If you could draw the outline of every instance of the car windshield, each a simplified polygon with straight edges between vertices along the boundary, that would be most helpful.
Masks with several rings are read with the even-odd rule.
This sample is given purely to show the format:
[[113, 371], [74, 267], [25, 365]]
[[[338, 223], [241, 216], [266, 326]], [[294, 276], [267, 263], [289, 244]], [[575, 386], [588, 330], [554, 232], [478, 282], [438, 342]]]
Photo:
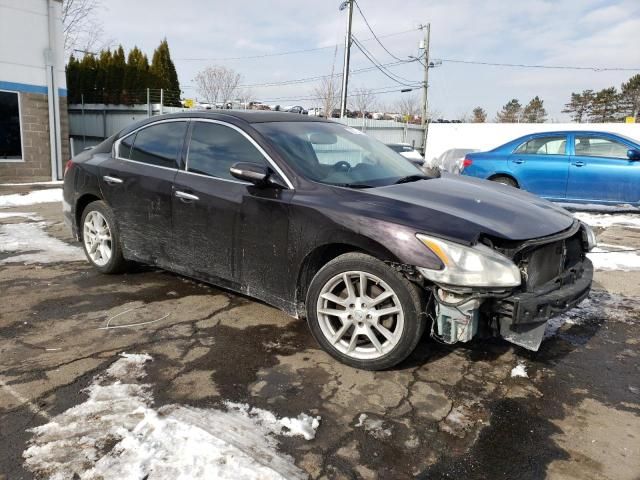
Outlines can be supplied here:
[[252, 125], [261, 133], [270, 140], [287, 162], [297, 171], [310, 180], [326, 184], [359, 188], [376, 187], [402, 182], [419, 180], [426, 177], [423, 172], [409, 161], [380, 142], [351, 127], [335, 123], [313, 122], [266, 122]]

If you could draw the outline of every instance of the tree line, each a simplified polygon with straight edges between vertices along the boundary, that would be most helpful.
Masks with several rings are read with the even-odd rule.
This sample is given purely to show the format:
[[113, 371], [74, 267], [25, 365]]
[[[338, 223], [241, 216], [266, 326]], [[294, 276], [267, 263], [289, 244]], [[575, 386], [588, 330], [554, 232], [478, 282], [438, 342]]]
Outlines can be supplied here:
[[147, 56], [136, 46], [126, 56], [122, 45], [113, 50], [105, 49], [96, 54], [87, 53], [79, 60], [72, 54], [66, 68], [68, 103], [94, 103], [117, 104], [134, 104], [147, 103], [147, 89], [164, 90], [164, 104], [170, 106], [180, 106], [180, 87], [176, 70], [171, 57], [168, 43], [165, 38], [154, 51], [150, 64]]

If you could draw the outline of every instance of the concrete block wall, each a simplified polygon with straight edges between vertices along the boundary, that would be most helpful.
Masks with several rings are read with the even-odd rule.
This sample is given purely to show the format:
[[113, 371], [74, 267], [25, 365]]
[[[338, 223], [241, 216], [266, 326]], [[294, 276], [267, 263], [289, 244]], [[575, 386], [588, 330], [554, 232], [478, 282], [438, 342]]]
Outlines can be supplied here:
[[[48, 103], [46, 94], [20, 92], [20, 114], [23, 150], [23, 161], [7, 162], [0, 162], [0, 182], [28, 182], [51, 181], [51, 158]], [[63, 163], [70, 158], [69, 135], [69, 126], [66, 97], [60, 97], [60, 104], [61, 146]]]

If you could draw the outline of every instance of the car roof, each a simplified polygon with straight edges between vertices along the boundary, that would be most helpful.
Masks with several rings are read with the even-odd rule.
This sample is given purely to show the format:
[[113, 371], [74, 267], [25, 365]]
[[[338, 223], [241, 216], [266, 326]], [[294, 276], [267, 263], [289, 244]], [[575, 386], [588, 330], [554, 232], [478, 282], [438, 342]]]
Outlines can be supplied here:
[[195, 110], [154, 116], [129, 125], [119, 132], [115, 138], [121, 138], [133, 131], [149, 124], [164, 120], [177, 119], [194, 119], [196, 118], [218, 120], [236, 124], [240, 123], [253, 124], [273, 122], [305, 122], [328, 123], [335, 123], [330, 120], [318, 117], [286, 112], [251, 110]]

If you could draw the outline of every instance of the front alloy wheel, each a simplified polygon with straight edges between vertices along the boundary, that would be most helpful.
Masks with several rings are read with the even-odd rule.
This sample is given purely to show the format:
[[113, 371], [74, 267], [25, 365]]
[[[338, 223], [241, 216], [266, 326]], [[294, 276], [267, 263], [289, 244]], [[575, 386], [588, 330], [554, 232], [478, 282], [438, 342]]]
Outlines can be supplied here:
[[331, 355], [342, 362], [357, 368], [372, 370], [379, 370], [392, 367], [406, 358], [415, 348], [424, 330], [426, 319], [424, 311], [424, 292], [400, 273], [380, 260], [362, 253], [346, 253], [330, 261], [313, 278], [307, 294], [307, 318], [311, 332], [320, 345]]
[[377, 276], [363, 271], [349, 271], [335, 275], [322, 288], [317, 304], [318, 321], [322, 332], [338, 351], [355, 359], [375, 359], [383, 356], [397, 346], [404, 327], [404, 313], [398, 297], [391, 287]]

